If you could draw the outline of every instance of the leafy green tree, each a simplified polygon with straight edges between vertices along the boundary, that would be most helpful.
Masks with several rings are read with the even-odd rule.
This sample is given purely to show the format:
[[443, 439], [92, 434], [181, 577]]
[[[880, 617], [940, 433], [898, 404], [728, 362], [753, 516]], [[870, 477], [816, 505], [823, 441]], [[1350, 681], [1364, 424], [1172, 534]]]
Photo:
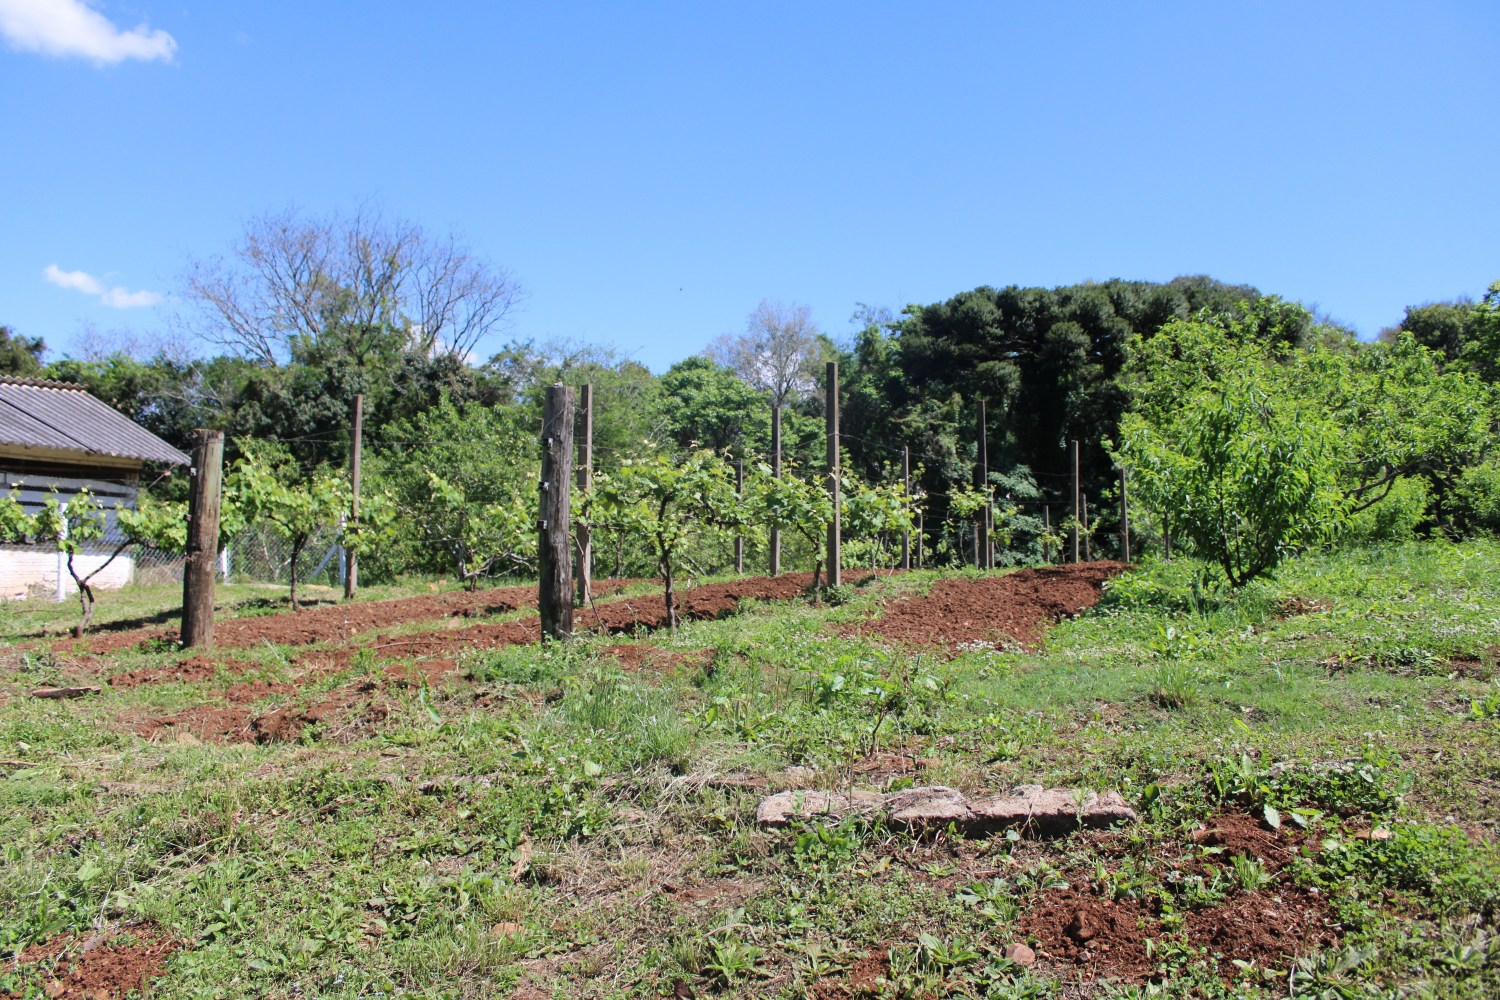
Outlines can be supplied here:
[[535, 426], [522, 405], [488, 407], [472, 402], [460, 404], [444, 399], [435, 407], [391, 426], [372, 470], [371, 483], [388, 491], [400, 516], [393, 533], [408, 566], [436, 570], [449, 569], [472, 590], [485, 577], [534, 565], [537, 538], [535, 529], [540, 458]]
[[775, 527], [784, 533], [795, 533], [806, 542], [814, 554], [813, 587], [819, 586], [824, 562], [826, 533], [833, 517], [832, 499], [827, 490], [825, 477], [800, 475], [795, 465], [785, 465], [779, 478], [773, 476], [769, 464], [758, 464], [747, 482], [748, 513], [752, 519], [768, 527]]
[[1439, 352], [1450, 362], [1466, 368], [1490, 383], [1500, 382], [1500, 281], [1491, 284], [1480, 302], [1467, 299], [1409, 307], [1398, 327], [1381, 332], [1381, 340], [1394, 343], [1402, 333], [1410, 334], [1420, 345]]
[[42, 367], [41, 359], [46, 350], [46, 346], [42, 338], [29, 338], [16, 333], [8, 326], [0, 325], [0, 374], [19, 376], [34, 376], [40, 374]]
[[674, 586], [679, 559], [689, 542], [712, 530], [735, 528], [745, 523], [744, 506], [736, 493], [734, 470], [721, 455], [701, 449], [680, 460], [664, 454], [625, 464], [613, 472], [601, 473], [580, 506], [580, 518], [592, 527], [628, 533], [644, 540], [653, 548], [664, 585], [664, 601], [669, 628], [678, 625]]
[[[252, 442], [242, 441], [239, 446], [244, 457], [236, 461], [224, 486], [247, 523], [268, 525], [290, 544], [290, 603], [294, 611], [301, 610], [298, 595], [298, 564], [303, 550], [316, 534], [339, 524], [350, 507], [351, 493], [349, 485], [341, 470], [322, 468], [304, 476], [295, 466], [274, 463], [268, 453]], [[373, 517], [374, 511], [361, 511], [367, 522]]]
[[769, 405], [765, 398], [729, 369], [701, 356], [693, 356], [673, 365], [662, 378], [660, 403], [662, 424], [668, 438], [681, 450], [742, 451], [751, 447], [764, 447], [769, 438]]

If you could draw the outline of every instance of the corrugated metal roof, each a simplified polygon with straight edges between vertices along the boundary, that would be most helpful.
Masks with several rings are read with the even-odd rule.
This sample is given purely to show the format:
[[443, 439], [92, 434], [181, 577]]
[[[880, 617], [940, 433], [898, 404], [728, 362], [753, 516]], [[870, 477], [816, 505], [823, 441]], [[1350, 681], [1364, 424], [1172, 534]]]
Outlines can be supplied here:
[[45, 379], [28, 379], [0, 376], [0, 443], [180, 465], [190, 465], [189, 457], [90, 394], [81, 385]]

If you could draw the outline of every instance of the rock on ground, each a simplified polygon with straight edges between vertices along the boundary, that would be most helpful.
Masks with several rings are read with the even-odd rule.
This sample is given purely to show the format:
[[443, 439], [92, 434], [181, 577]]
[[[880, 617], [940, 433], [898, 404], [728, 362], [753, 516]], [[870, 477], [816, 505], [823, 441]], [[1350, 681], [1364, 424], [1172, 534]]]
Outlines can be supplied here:
[[819, 820], [836, 822], [853, 815], [882, 817], [889, 825], [917, 834], [937, 832], [952, 827], [965, 834], [985, 834], [1016, 827], [1038, 835], [1056, 835], [1082, 828], [1104, 828], [1136, 819], [1136, 814], [1118, 793], [1046, 788], [1039, 785], [1022, 785], [1003, 793], [971, 800], [955, 789], [943, 786], [918, 787], [884, 795], [865, 791], [835, 792], [807, 789], [782, 792], [762, 799], [756, 811], [756, 821], [761, 827], [782, 828], [796, 821]]

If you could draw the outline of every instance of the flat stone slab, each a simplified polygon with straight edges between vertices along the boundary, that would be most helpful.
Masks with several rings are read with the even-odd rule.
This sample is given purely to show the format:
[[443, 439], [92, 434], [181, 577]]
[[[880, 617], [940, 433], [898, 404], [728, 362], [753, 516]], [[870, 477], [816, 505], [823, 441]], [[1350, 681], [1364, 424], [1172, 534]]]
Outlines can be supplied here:
[[1117, 792], [1045, 788], [1039, 785], [1022, 785], [1003, 793], [971, 800], [955, 789], [944, 786], [930, 786], [907, 789], [885, 795], [863, 791], [845, 793], [806, 789], [783, 792], [764, 798], [757, 807], [756, 820], [761, 827], [782, 828], [798, 821], [838, 822], [849, 816], [880, 816], [889, 825], [916, 834], [933, 833], [952, 827], [965, 834], [986, 834], [1015, 827], [1038, 835], [1059, 835], [1083, 828], [1106, 828], [1136, 819], [1136, 814]]

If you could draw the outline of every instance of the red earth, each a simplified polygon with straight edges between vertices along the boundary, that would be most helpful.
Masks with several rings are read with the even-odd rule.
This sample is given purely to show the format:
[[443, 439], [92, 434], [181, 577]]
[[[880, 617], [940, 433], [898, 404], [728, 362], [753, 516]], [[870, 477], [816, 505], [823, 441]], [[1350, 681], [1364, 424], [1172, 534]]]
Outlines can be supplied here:
[[39, 974], [45, 996], [52, 998], [86, 998], [90, 1000], [103, 1000], [137, 994], [147, 989], [152, 980], [161, 975], [177, 944], [150, 927], [101, 934], [83, 941], [66, 934], [26, 948], [12, 969]]

